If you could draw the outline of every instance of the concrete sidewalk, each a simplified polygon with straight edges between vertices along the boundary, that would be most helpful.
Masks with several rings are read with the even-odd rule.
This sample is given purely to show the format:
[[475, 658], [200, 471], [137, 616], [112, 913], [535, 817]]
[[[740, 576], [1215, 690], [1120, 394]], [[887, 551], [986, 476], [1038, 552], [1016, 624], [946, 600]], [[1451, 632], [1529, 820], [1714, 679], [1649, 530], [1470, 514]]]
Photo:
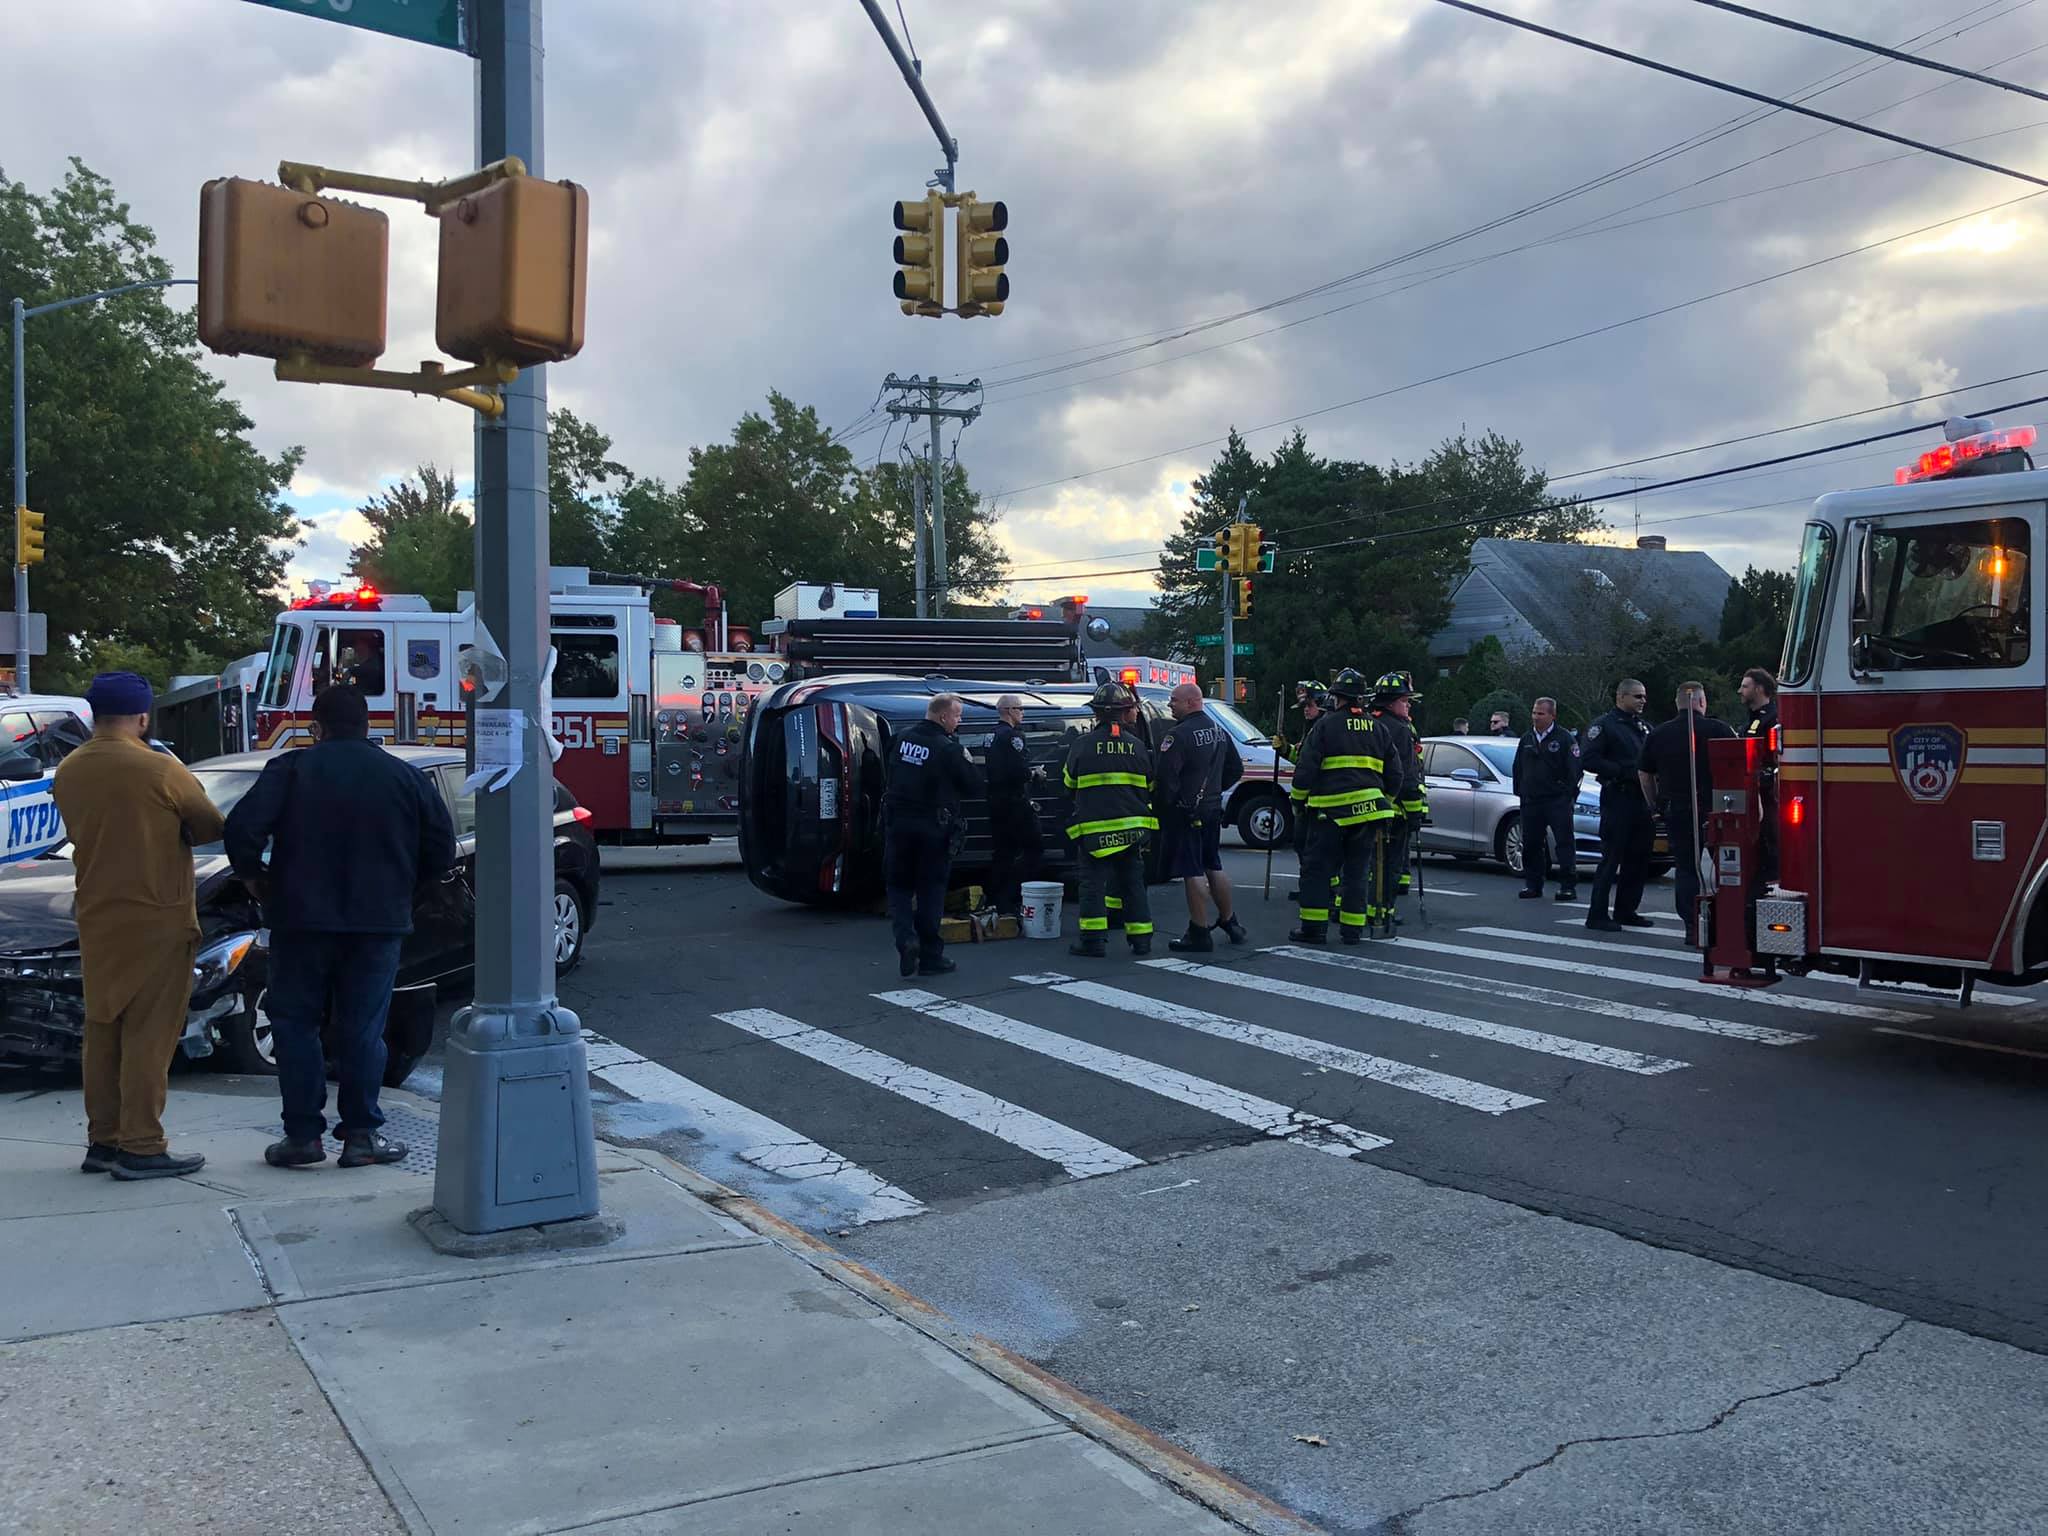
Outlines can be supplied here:
[[414, 1142], [416, 1156], [397, 1168], [271, 1170], [260, 1155], [277, 1130], [273, 1083], [198, 1076], [175, 1082], [166, 1123], [177, 1151], [205, 1151], [209, 1165], [193, 1179], [128, 1183], [78, 1173], [83, 1115], [75, 1087], [0, 1095], [0, 1529], [35, 1533], [338, 1530], [361, 1536], [389, 1532], [833, 1533], [1150, 1536], [1154, 1533], [1309, 1532], [1304, 1523], [722, 1189], [655, 1154], [600, 1146], [601, 1200], [624, 1234], [604, 1248], [484, 1260], [447, 1257], [426, 1246], [405, 1219], [430, 1201], [435, 1105], [388, 1093], [391, 1132]]

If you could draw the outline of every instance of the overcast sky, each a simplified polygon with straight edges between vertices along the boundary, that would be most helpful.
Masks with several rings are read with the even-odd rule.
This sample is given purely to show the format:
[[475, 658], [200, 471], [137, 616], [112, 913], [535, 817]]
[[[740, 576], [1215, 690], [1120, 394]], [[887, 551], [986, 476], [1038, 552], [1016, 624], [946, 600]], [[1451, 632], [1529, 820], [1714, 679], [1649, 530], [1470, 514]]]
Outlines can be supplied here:
[[[1343, 279], [1713, 132], [1746, 110], [1741, 101], [1419, 0], [903, 0], [925, 76], [962, 148], [961, 187], [1009, 203], [1013, 300], [999, 320], [912, 320], [890, 297], [890, 202], [921, 193], [938, 149], [856, 0], [549, 0], [546, 173], [590, 187], [595, 228], [586, 351], [550, 373], [551, 398], [600, 425], [636, 472], [680, 479], [691, 445], [719, 439], [777, 388], [842, 428], [863, 422], [885, 371], [987, 380], [987, 411], [958, 444], [977, 486], [997, 494], [1023, 595], [1138, 599], [1143, 576], [1072, 574], [1144, 565], [1223, 433], [1235, 423], [1265, 452], [1298, 420], [1318, 453], [1411, 461], [1460, 428], [1520, 438], [1535, 464], [1561, 475], [2043, 367], [2042, 210], [2025, 184], [1778, 113], [1494, 230], [1303, 301], [1136, 352], [1134, 343]], [[112, 180], [184, 274], [194, 266], [198, 187], [212, 175], [271, 178], [281, 156], [411, 178], [455, 173], [472, 163], [472, 65], [461, 56], [234, 0], [8, 0], [0, 168], [41, 188], [75, 155]], [[1815, 106], [2020, 169], [2048, 171], [2048, 106], [1675, 0], [1497, 0], [1503, 8], [1778, 95], [1840, 80]], [[312, 522], [297, 578], [339, 575], [357, 500], [424, 460], [469, 472], [469, 413], [405, 396], [274, 383], [263, 362], [216, 361], [266, 449], [305, 445], [295, 500]], [[1829, 488], [1882, 481], [1931, 435], [1802, 469], [1640, 498], [1642, 526], [1728, 565], [1791, 563], [1803, 500]], [[1938, 59], [2048, 85], [2048, 7], [2033, 0], [1785, 0], [1785, 12], [1894, 45], [1926, 32]], [[390, 367], [432, 356], [433, 224], [393, 204]], [[1693, 472], [1941, 415], [1944, 402], [1636, 467], [1641, 476]], [[1967, 220], [1668, 314], [1430, 384], [1427, 380], [1972, 213]], [[2047, 373], [1957, 400], [1976, 408], [2048, 393]], [[1637, 222], [1446, 272], [1445, 266], [1624, 219]], [[852, 443], [866, 461], [897, 442], [872, 422]], [[1610, 504], [1619, 537], [1633, 534], [1629, 503]], [[1566, 481], [1570, 489], [1614, 489], [1613, 474]]]

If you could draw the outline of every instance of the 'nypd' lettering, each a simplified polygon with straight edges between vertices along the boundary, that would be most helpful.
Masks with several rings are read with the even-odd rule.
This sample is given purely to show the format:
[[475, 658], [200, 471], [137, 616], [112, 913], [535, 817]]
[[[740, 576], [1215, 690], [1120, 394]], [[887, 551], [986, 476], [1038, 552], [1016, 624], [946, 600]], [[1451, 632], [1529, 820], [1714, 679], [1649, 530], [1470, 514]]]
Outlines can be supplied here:
[[929, 756], [929, 749], [926, 745], [906, 740], [899, 744], [899, 759], [906, 763], [921, 765], [927, 761]]

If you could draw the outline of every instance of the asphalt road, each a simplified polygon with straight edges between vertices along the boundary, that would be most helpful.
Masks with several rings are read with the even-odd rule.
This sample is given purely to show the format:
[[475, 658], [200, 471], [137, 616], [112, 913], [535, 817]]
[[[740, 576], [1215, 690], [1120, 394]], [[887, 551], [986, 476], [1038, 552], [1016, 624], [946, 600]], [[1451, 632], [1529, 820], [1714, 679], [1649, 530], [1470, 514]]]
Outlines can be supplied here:
[[[902, 981], [880, 918], [793, 908], [758, 895], [717, 850], [614, 857], [584, 965], [562, 988], [588, 1029], [604, 1134], [651, 1143], [838, 1241], [879, 1270], [1337, 1530], [1658, 1529], [2035, 1529], [2048, 1522], [2048, 1473], [1975, 1489], [1970, 1469], [2004, 1465], [1998, 1435], [2036, 1438], [2048, 1420], [2048, 1008], [2021, 996], [1959, 1012], [1815, 980], [1752, 995], [1698, 985], [1669, 920], [1647, 933], [1591, 935], [1579, 910], [1519, 900], [1505, 871], [1431, 861], [1427, 903], [1392, 944], [1290, 953], [1285, 857], [1271, 902], [1259, 899], [1260, 857], [1230, 853], [1252, 942], [1185, 965], [1163, 949], [1182, 912], [1177, 888], [1155, 887], [1162, 939], [1153, 964], [1071, 958], [1061, 942], [956, 946], [956, 976]], [[1815, 1457], [1891, 1470], [1809, 1500]], [[1699, 1503], [1702, 1457], [1735, 1456], [1711, 1500]], [[1645, 902], [1668, 913], [1668, 879]]]

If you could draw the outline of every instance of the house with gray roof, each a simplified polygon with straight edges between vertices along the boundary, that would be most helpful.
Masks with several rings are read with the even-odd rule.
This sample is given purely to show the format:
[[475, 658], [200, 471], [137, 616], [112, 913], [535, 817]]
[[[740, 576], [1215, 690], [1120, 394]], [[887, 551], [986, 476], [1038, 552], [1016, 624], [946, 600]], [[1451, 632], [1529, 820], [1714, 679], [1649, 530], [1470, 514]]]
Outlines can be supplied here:
[[1703, 551], [1671, 551], [1662, 536], [1641, 536], [1635, 547], [1480, 538], [1472, 546], [1469, 570], [1453, 590], [1449, 622], [1430, 640], [1430, 655], [1440, 670], [1453, 671], [1476, 643], [1491, 635], [1498, 638], [1507, 652], [1573, 652], [1586, 649], [1599, 623], [1612, 621], [1613, 606], [1642, 623], [1656, 618], [1715, 639], [1733, 578]]

